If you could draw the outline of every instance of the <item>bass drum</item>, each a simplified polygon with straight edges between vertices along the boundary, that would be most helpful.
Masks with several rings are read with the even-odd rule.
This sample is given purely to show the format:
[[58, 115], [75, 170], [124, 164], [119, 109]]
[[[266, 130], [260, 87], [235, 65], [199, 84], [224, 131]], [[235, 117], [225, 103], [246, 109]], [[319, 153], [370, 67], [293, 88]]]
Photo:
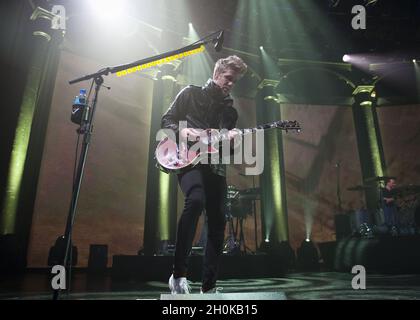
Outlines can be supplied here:
[[410, 235], [415, 234], [416, 228], [417, 223], [417, 229], [419, 225], [418, 216], [416, 220], [416, 215], [419, 216], [420, 206], [419, 201], [412, 201], [408, 202], [398, 210], [398, 227], [400, 235]]

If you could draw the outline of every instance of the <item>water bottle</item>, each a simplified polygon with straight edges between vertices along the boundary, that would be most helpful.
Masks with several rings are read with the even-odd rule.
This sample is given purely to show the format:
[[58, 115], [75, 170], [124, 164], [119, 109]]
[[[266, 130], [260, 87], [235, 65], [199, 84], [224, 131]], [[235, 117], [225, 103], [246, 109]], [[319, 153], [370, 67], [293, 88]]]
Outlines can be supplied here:
[[79, 95], [75, 97], [72, 107], [71, 121], [76, 124], [81, 125], [85, 112], [85, 111], [87, 104], [86, 89], [80, 89]]

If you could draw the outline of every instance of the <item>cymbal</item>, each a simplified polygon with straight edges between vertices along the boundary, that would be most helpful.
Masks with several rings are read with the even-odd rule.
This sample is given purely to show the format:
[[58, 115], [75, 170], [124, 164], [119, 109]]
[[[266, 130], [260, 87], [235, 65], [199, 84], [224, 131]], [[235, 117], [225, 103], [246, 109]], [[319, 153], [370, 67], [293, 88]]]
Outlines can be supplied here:
[[375, 177], [370, 177], [365, 179], [364, 181], [366, 182], [370, 182], [385, 181], [389, 179], [396, 179], [396, 177], [390, 176], [377, 176]]
[[240, 194], [260, 194], [260, 188], [247, 188], [249, 189], [240, 190]]
[[347, 188], [348, 191], [362, 191], [367, 189], [374, 188], [374, 186], [356, 185], [358, 186], [355, 186]]
[[258, 200], [260, 199], [260, 195], [258, 194], [252, 194], [248, 195], [240, 195], [239, 198], [241, 200]]
[[256, 200], [260, 199], [260, 188], [251, 188], [247, 189], [241, 190], [239, 192], [239, 198], [243, 200]]
[[410, 195], [418, 193], [420, 193], [420, 186], [418, 185], [408, 185], [404, 186], [400, 186], [393, 189], [392, 190], [391, 192], [395, 194], [404, 195]]

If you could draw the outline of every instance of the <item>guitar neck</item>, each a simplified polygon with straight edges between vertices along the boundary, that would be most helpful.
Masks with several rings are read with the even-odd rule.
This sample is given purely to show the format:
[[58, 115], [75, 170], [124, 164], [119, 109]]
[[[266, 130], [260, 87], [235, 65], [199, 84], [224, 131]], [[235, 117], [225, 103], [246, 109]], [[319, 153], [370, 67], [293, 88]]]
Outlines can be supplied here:
[[[268, 129], [277, 128], [283, 130], [287, 132], [290, 130], [295, 130], [300, 133], [300, 127], [296, 121], [275, 121], [277, 122], [268, 123], [259, 125], [253, 128], [238, 129], [242, 135], [254, 133], [258, 130], [264, 130]], [[211, 141], [213, 137], [216, 140], [228, 140], [228, 134], [229, 133], [225, 132], [214, 136], [210, 139]]]
[[287, 131], [287, 127], [288, 121], [280, 121], [282, 122], [277, 121], [277, 122], [262, 124], [252, 128], [249, 128], [241, 129], [242, 134], [245, 134], [254, 133], [258, 130], [263, 130], [275, 128], [286, 129]]

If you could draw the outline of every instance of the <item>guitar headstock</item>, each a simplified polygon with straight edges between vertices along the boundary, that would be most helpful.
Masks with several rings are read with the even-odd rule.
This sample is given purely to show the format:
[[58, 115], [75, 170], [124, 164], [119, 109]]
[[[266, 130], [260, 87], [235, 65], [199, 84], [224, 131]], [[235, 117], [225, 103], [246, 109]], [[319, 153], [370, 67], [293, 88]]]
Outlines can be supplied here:
[[301, 130], [301, 127], [298, 121], [291, 121], [285, 120], [275, 121], [274, 124], [275, 128], [278, 128], [286, 131], [287, 132], [290, 130], [295, 130], [298, 132], [302, 131]]

